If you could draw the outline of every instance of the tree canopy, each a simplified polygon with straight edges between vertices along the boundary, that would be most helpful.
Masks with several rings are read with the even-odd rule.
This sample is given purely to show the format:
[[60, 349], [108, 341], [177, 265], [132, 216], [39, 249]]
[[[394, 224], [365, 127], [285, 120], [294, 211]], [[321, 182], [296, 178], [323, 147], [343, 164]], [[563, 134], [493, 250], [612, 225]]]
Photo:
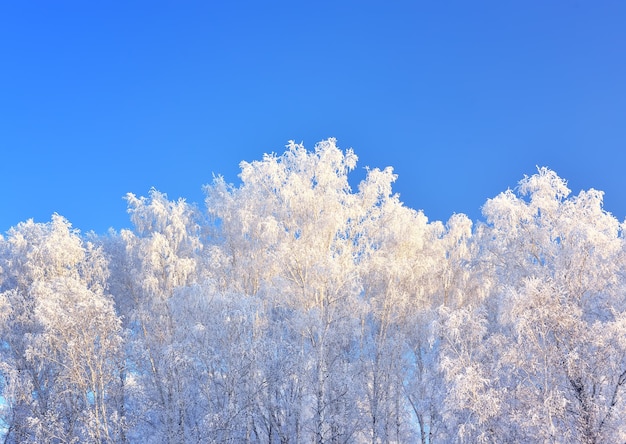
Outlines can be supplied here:
[[82, 234], [59, 214], [46, 223], [20, 222], [0, 239], [0, 434], [6, 443], [190, 443], [261, 442], [265, 443], [516, 442], [606, 443], [626, 441], [626, 267], [625, 226], [603, 209], [603, 192], [592, 189], [573, 195], [558, 174], [545, 167], [483, 204], [484, 222], [455, 213], [447, 222], [429, 221], [423, 212], [405, 207], [393, 190], [393, 169], [369, 169], [354, 191], [348, 178], [359, 160], [352, 150], [342, 151], [331, 138], [309, 150], [291, 141], [284, 153], [241, 164], [240, 184], [235, 186], [218, 177], [206, 188], [204, 209], [182, 200], [172, 201], [164, 193], [151, 189], [146, 197], [126, 196], [132, 228], [102, 235]]

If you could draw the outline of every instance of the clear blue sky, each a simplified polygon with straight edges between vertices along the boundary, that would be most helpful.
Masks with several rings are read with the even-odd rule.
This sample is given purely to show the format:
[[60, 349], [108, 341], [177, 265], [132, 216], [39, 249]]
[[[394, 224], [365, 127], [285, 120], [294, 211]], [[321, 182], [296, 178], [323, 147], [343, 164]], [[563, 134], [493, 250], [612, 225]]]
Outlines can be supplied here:
[[320, 140], [335, 136], [341, 148], [353, 148], [360, 159], [356, 179], [364, 167], [393, 166], [399, 175], [395, 188], [407, 206], [423, 210], [430, 219], [447, 220], [452, 213], [466, 213], [475, 221], [485, 200], [513, 186], [537, 165], [550, 167], [567, 180], [574, 192], [593, 187], [605, 191], [605, 207], [622, 221], [626, 215], [626, 2], [605, 0], [533, 1], [248, 1], [151, 1], [73, 2], [61, 1], [7, 1], [0, 3], [0, 233], [28, 217], [44, 223], [57, 211], [83, 232], [130, 226], [122, 197], [127, 191], [143, 196], [152, 188], [203, 205], [202, 185], [210, 183], [214, 172], [237, 184], [239, 161], [260, 159], [265, 152], [281, 152], [290, 138], [311, 148]]

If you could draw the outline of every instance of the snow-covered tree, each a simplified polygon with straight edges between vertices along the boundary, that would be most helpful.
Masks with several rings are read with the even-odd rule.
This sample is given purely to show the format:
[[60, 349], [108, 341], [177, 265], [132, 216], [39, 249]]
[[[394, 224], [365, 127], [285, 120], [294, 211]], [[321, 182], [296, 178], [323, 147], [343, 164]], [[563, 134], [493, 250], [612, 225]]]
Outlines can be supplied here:
[[49, 223], [24, 222], [11, 229], [2, 244], [1, 300], [7, 309], [2, 327], [3, 361], [1, 369], [4, 386], [3, 397], [8, 406], [3, 420], [8, 429], [5, 440], [9, 442], [117, 442], [122, 434], [123, 423], [113, 399], [117, 389], [116, 377], [121, 348], [120, 321], [115, 313], [112, 298], [106, 294], [107, 262], [100, 249], [82, 239], [64, 218], [55, 214]]
[[[454, 396], [447, 401], [458, 414], [465, 414], [464, 431], [471, 429], [468, 440], [485, 437], [487, 432], [499, 437], [506, 435], [518, 441], [565, 442], [619, 442], [624, 439], [623, 394], [626, 377], [626, 350], [623, 345], [625, 304], [623, 272], [624, 256], [623, 228], [613, 216], [602, 209], [602, 193], [594, 190], [584, 191], [571, 198], [566, 183], [551, 170], [540, 168], [538, 173], [521, 181], [517, 194], [510, 190], [487, 202], [484, 208], [487, 224], [480, 229], [480, 261], [490, 272], [493, 285], [478, 314], [466, 317], [466, 322], [455, 323], [460, 314], [452, 314], [444, 329], [449, 337], [456, 330], [450, 327], [454, 324], [467, 329], [475, 324], [470, 333], [448, 340], [445, 366]], [[462, 338], [473, 338], [473, 344]]]
[[127, 361], [125, 372], [126, 402], [133, 407], [132, 427], [130, 431], [130, 439], [140, 439], [145, 442], [183, 442], [193, 435], [194, 426], [188, 422], [189, 403], [195, 399], [186, 395], [184, 384], [192, 384], [184, 374], [185, 360], [182, 345], [176, 343], [176, 331], [178, 327], [173, 316], [171, 302], [178, 289], [194, 284], [198, 278], [197, 270], [198, 256], [202, 248], [199, 236], [198, 212], [183, 200], [169, 201], [166, 195], [153, 189], [148, 197], [138, 198], [131, 194], [127, 195], [130, 216], [135, 227], [134, 231], [124, 230], [107, 244], [110, 252], [117, 261], [124, 264], [124, 268], [116, 267], [111, 287], [124, 318], [128, 336]]
[[361, 248], [359, 268], [363, 281], [363, 295], [366, 306], [362, 316], [361, 360], [363, 368], [360, 378], [364, 389], [365, 426], [361, 437], [369, 442], [415, 441], [419, 438], [428, 443], [429, 430], [434, 430], [438, 415], [429, 389], [436, 385], [433, 378], [436, 368], [425, 361], [434, 357], [428, 334], [429, 324], [422, 322], [430, 310], [438, 286], [437, 271], [443, 267], [444, 257], [437, 242], [440, 230], [440, 223], [429, 224], [423, 213], [404, 207], [390, 188], [396, 177], [388, 167], [384, 170], [370, 170], [365, 180], [360, 184], [359, 195], [363, 210], [358, 226], [358, 241]]
[[355, 330], [354, 317], [349, 314], [358, 302], [359, 284], [355, 270], [356, 246], [350, 230], [356, 221], [355, 200], [348, 183], [347, 174], [356, 165], [356, 157], [350, 149], [345, 153], [336, 147], [334, 139], [317, 144], [313, 153], [292, 142], [282, 156], [266, 155], [262, 161], [241, 164], [241, 187], [229, 187], [220, 179], [207, 189], [207, 206], [210, 213], [219, 220], [226, 260], [223, 266], [233, 281], [236, 290], [252, 295], [262, 293], [269, 304], [281, 307], [290, 319], [286, 325], [291, 330], [282, 336], [290, 339], [294, 334], [305, 339], [299, 346], [303, 362], [297, 365], [287, 362], [294, 369], [306, 369], [305, 378], [299, 375], [301, 387], [293, 389], [303, 392], [302, 396], [311, 400], [308, 411], [302, 413], [302, 430], [314, 437], [318, 443], [334, 439], [348, 439], [357, 427], [346, 406], [353, 404], [352, 384], [347, 382], [353, 367], [350, 354], [351, 336]]

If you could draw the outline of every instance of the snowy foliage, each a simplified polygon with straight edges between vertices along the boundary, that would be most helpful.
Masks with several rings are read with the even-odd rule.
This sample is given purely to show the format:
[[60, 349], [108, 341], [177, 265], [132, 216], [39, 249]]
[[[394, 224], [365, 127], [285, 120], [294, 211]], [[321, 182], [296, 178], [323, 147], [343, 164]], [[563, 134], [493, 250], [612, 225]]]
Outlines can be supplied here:
[[46, 223], [22, 222], [0, 237], [0, 430], [6, 443], [193, 443], [286, 442], [345, 443], [530, 442], [597, 443], [626, 441], [626, 250], [623, 225], [602, 208], [603, 193], [592, 189], [572, 196], [564, 179], [545, 167], [483, 205], [484, 222], [474, 223], [461, 213], [444, 222], [430, 222], [422, 212], [405, 207], [392, 189], [396, 176], [391, 168], [370, 170], [354, 191], [347, 180], [358, 159], [352, 150], [341, 151], [332, 138], [310, 150], [291, 141], [283, 154], [241, 164], [241, 184], [234, 186], [217, 177], [206, 189], [206, 211], [152, 189], [147, 197], [125, 196], [133, 228], [100, 236], [83, 236], [58, 214]]

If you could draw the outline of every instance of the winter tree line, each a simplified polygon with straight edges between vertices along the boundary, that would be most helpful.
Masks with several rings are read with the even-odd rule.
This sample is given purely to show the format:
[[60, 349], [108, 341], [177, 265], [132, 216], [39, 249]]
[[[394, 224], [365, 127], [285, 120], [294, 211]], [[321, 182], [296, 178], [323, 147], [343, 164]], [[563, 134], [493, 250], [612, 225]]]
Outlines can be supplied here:
[[147, 197], [126, 196], [133, 228], [103, 235], [81, 234], [57, 214], [48, 223], [21, 222], [0, 238], [0, 433], [6, 443], [504, 443], [617, 443], [626, 441], [626, 254], [623, 225], [602, 207], [603, 193], [592, 189], [574, 196], [555, 172], [545, 168], [483, 204], [484, 222], [474, 224], [462, 213], [445, 222], [429, 222], [424, 213], [405, 207], [391, 189], [396, 177], [390, 169], [371, 169], [355, 191], [350, 188], [347, 177], [358, 159], [351, 150], [341, 151], [331, 138], [310, 151], [292, 142], [282, 155], [265, 155], [261, 161], [241, 162], [241, 185], [233, 186], [218, 178], [205, 188], [206, 205], [203, 210], [152, 189]]

